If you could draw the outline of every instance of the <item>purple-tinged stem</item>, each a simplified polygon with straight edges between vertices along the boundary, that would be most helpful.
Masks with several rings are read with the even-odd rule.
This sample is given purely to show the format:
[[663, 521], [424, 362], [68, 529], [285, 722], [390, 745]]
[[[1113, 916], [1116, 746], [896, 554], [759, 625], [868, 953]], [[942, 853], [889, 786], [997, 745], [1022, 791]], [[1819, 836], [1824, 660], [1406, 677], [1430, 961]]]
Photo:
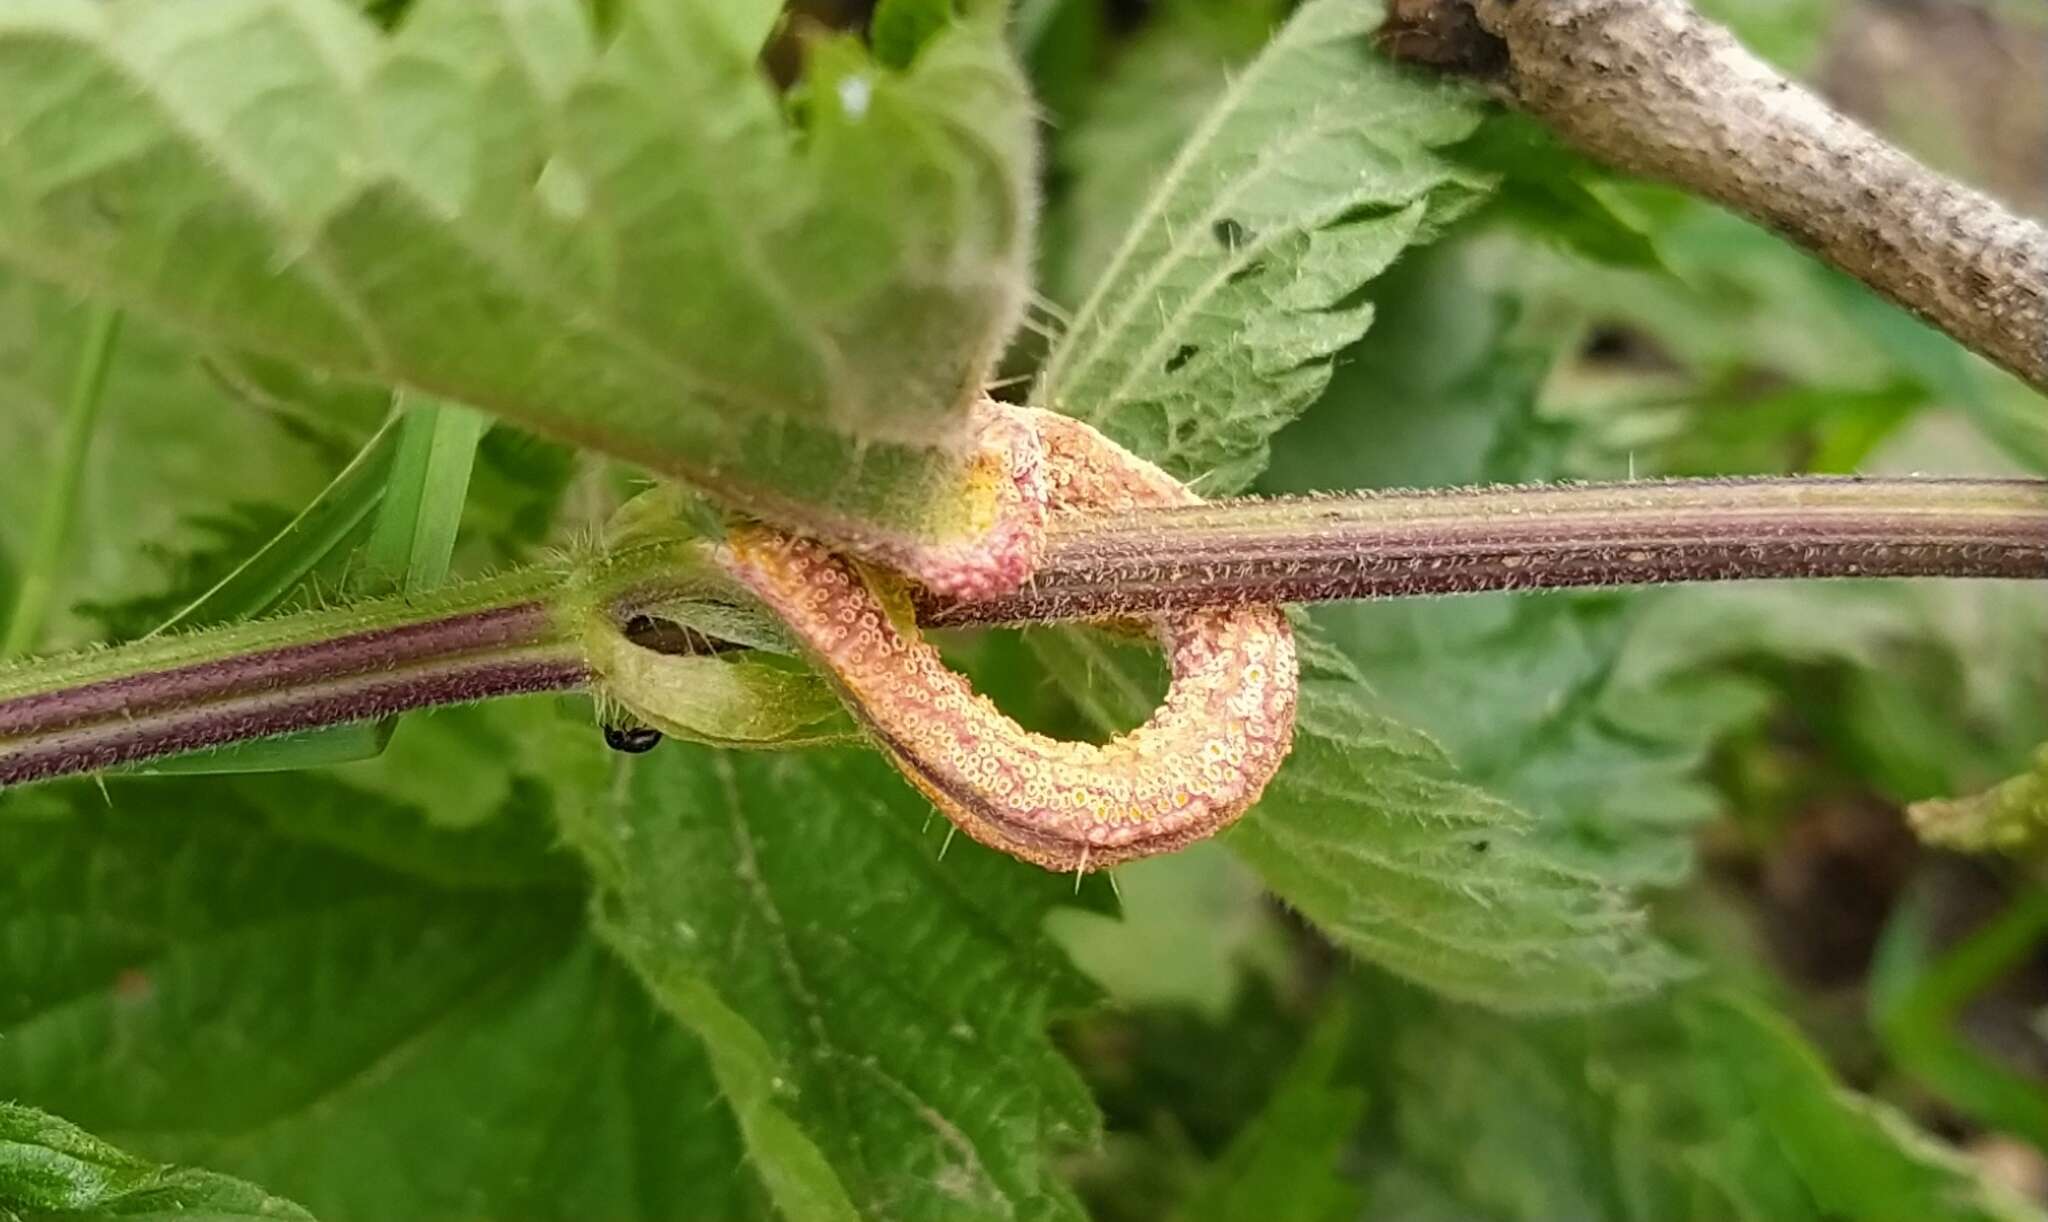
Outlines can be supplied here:
[[430, 659], [534, 641], [544, 635], [551, 619], [549, 609], [541, 602], [525, 602], [231, 656], [27, 695], [0, 703], [0, 739], [34, 730], [45, 732], [116, 714], [130, 718], [163, 708], [282, 689]]
[[573, 583], [564, 573], [534, 570], [455, 587], [413, 599], [393, 598], [145, 641], [0, 669], [0, 788], [238, 742], [376, 718], [407, 710], [533, 691], [576, 688], [588, 680], [569, 614], [562, 609]]
[[189, 705], [162, 707], [148, 714], [80, 725], [18, 741], [0, 743], [0, 787], [305, 730], [379, 718], [424, 707], [470, 702], [501, 696], [581, 687], [589, 672], [575, 653], [557, 645], [440, 659], [361, 674], [320, 679]]
[[[2048, 482], [2019, 480], [1757, 479], [1473, 489], [1233, 502], [1067, 519], [1057, 523], [1041, 566], [1025, 590], [1001, 599], [967, 603], [926, 599], [919, 615], [934, 626], [1092, 619], [1209, 606], [1741, 579], [1847, 577], [2048, 578]], [[581, 688], [589, 679], [577, 635], [581, 617], [600, 609], [621, 621], [665, 599], [723, 598], [707, 584], [702, 554], [683, 542], [618, 554], [579, 574], [534, 570], [451, 589], [413, 603], [394, 599], [155, 640], [0, 671], [0, 787], [220, 745], [500, 695]]]
[[2048, 578], [2048, 482], [2023, 480], [1801, 478], [1786, 479], [1643, 481], [1623, 484], [1462, 489], [1231, 502], [1070, 520], [1060, 526], [1030, 584], [1010, 596], [971, 603], [925, 602], [919, 613], [932, 626], [1038, 622], [1256, 602], [1314, 602], [1483, 592], [1753, 579], [1869, 577]]

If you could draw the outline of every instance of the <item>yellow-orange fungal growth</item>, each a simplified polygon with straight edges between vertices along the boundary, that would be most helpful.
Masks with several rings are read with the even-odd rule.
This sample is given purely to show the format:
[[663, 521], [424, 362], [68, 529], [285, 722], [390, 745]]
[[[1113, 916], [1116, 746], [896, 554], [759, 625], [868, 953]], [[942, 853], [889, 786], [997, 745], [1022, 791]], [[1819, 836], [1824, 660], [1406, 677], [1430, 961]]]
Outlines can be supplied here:
[[[1255, 801], [1291, 747], [1298, 688], [1295, 642], [1281, 609], [1268, 606], [1174, 613], [1154, 621], [1173, 673], [1164, 701], [1144, 725], [1104, 745], [1063, 741], [1026, 731], [971, 688], [920, 635], [907, 610], [887, 604], [853, 563], [810, 541], [750, 525], [732, 532], [724, 558], [730, 569], [784, 620], [836, 686], [849, 708], [897, 764], [951, 821], [985, 844], [1056, 871], [1092, 869], [1175, 849], [1227, 827]], [[1042, 463], [1047, 510], [1054, 515], [1190, 502], [1198, 499], [1170, 477], [1076, 420], [1024, 408], [994, 407], [1020, 425], [1019, 462]]]

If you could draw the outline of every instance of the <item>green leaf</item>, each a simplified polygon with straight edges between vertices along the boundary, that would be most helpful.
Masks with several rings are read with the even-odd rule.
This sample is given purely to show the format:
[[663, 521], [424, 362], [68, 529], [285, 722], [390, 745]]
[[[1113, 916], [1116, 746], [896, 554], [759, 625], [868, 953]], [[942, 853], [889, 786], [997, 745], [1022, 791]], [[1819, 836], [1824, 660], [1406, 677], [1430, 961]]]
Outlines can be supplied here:
[[1682, 1014], [1692, 1052], [1721, 1071], [1708, 1098], [1757, 1126], [1767, 1143], [1723, 1143], [1721, 1152], [1737, 1175], [1763, 1159], [1783, 1160], [1809, 1191], [1819, 1216], [1908, 1221], [1924, 1219], [2039, 1219], [2040, 1211], [1991, 1188], [1956, 1152], [1942, 1149], [1890, 1107], [1839, 1087], [1819, 1054], [1803, 1043], [1785, 1021], [1755, 1003], [1729, 996], [1704, 996]]
[[508, 426], [489, 430], [479, 444], [456, 554], [456, 569], [472, 573], [530, 562], [570, 537], [595, 525], [566, 494], [582, 467], [576, 450]]
[[[1121, 47], [1107, 74], [1097, 67], [1100, 15], [1093, 0], [1074, 0], [1053, 11], [1049, 4], [1021, 5], [1016, 22], [1021, 37], [1037, 24], [1050, 38], [1079, 25], [1080, 48], [1066, 55], [1081, 62], [1058, 64], [1076, 79], [1060, 92], [1077, 112], [1053, 128], [1051, 156], [1063, 173], [1056, 177], [1044, 241], [1046, 291], [1070, 308], [1086, 296], [1116, 252], [1183, 144], [1229, 85], [1230, 78], [1266, 44], [1281, 19], [1281, 6], [1273, 0], [1178, 0], [1156, 6], [1146, 26]], [[1034, 79], [1043, 98], [1048, 90], [1035, 68]], [[1033, 60], [1062, 49], [1047, 45]]]
[[1241, 489], [1264, 465], [1267, 436], [1314, 401], [1329, 380], [1331, 356], [1364, 333], [1373, 312], [1353, 300], [1358, 288], [1476, 199], [1480, 183], [1432, 151], [1467, 136], [1479, 118], [1476, 100], [1460, 87], [1406, 73], [1368, 52], [1365, 37], [1380, 21], [1382, 6], [1357, 0], [1311, 0], [1208, 111], [1161, 179], [1044, 365], [1032, 401], [1083, 418], [1183, 477], [1200, 476], [1204, 492]]
[[795, 1217], [1079, 1217], [1054, 1159], [1094, 1133], [1097, 1121], [1085, 1092], [1044, 1033], [1049, 1012], [1079, 1003], [1087, 993], [1038, 925], [1074, 885], [968, 843], [930, 833], [931, 807], [870, 752], [730, 753], [675, 743], [647, 756], [619, 761], [613, 782], [595, 787], [564, 828], [599, 880], [598, 927], [668, 1011], [705, 1042], [722, 1093], [734, 1108], [753, 1163], [782, 1210]]
[[1603, 189], [1614, 173], [1578, 153], [1530, 117], [1511, 112], [1492, 116], [1472, 138], [1454, 150], [1461, 161], [1497, 178], [1500, 186], [1486, 215], [1510, 221], [1596, 262], [1648, 271], [1663, 270], [1656, 247], [1639, 220], [1625, 214], [1614, 197]]
[[[1350, 663], [1305, 633], [1302, 696], [1293, 751], [1259, 802], [1223, 839], [1259, 873], [1267, 886], [1339, 945], [1431, 988], [1479, 1004], [1510, 1010], [1580, 1009], [1640, 996], [1678, 977], [1683, 965], [1649, 935], [1643, 916], [1621, 889], [1589, 871], [1571, 868], [1536, 842], [1537, 823], [1529, 815], [1463, 780], [1435, 742], [1387, 717]], [[1158, 662], [1071, 631], [1038, 638], [1039, 653], [1103, 730], [1133, 725], [1150, 710], [1145, 693], [1157, 686]]]
[[154, 1163], [134, 1157], [53, 1116], [20, 1105], [0, 1102], [0, 1211], [36, 1210], [39, 1217], [120, 1217], [248, 1219], [311, 1219], [301, 1208], [242, 1181], [209, 1172]]
[[[543, 820], [553, 811], [552, 795], [558, 787], [576, 783], [605, 753], [598, 748], [601, 733], [585, 699], [565, 697], [535, 696], [423, 711], [403, 717], [387, 736], [389, 746], [375, 757], [346, 761], [326, 774], [349, 787], [409, 808], [411, 817], [426, 828], [459, 832], [499, 823], [528, 824], [535, 809]], [[536, 835], [534, 826], [495, 829], [524, 840]], [[474, 862], [475, 869], [491, 870], [507, 863], [494, 857]], [[262, 790], [282, 797], [292, 779], [274, 778], [275, 787]], [[318, 819], [322, 825], [346, 823], [346, 811], [336, 809], [334, 819]], [[321, 804], [308, 801], [302, 810], [310, 824]], [[531, 855], [521, 850], [507, 855], [521, 860]], [[505, 851], [506, 843], [485, 846]]]
[[1539, 478], [1545, 471], [1503, 469], [1507, 441], [1540, 441], [1534, 411], [1552, 360], [1546, 348], [1523, 344], [1512, 331], [1512, 302], [1483, 282], [1474, 265], [1481, 256], [1473, 240], [1456, 239], [1412, 253], [1367, 290], [1377, 309], [1377, 323], [1364, 339], [1346, 351], [1324, 396], [1306, 415], [1275, 436], [1271, 461], [1257, 488], [1267, 494], [1310, 494], [1334, 489], [1454, 486], [1501, 478]]
[[389, 718], [255, 740], [216, 749], [203, 750], [121, 767], [120, 771], [146, 776], [163, 776], [208, 774], [288, 772], [373, 758], [387, 747], [398, 719]]
[[463, 406], [415, 397], [401, 397], [398, 406], [402, 421], [398, 447], [371, 535], [364, 545], [364, 558], [373, 573], [397, 582], [407, 595], [427, 592], [446, 580], [479, 443], [489, 424], [487, 418]]
[[1727, 799], [1702, 774], [1716, 744], [1762, 723], [1772, 704], [1763, 685], [1715, 670], [1634, 666], [1631, 658], [1688, 618], [1653, 596], [1563, 596], [1538, 599], [1498, 596], [1435, 604], [1377, 604], [1338, 608], [1317, 618], [1397, 715], [1437, 736], [1464, 776], [1530, 812], [1537, 820], [1531, 833], [1557, 860], [1617, 885], [1676, 886], [1693, 871], [1693, 839], [1701, 825], [1723, 811]]
[[398, 440], [397, 418], [382, 426], [306, 507], [200, 594], [157, 625], [157, 631], [182, 626], [197, 627], [260, 615], [278, 609], [312, 572], [343, 548], [383, 498]]
[[1927, 894], [1909, 894], [1891, 913], [1878, 946], [1869, 980], [1871, 1023], [1894, 1063], [1951, 1105], [1988, 1128], [2021, 1138], [2048, 1150], [2048, 1092], [2000, 1058], [1974, 1046], [1964, 1011], [2034, 954], [2048, 928], [2048, 892], [2036, 887], [2020, 892], [2002, 912], [1948, 946], [1937, 945], [1934, 906]]
[[930, 39], [954, 19], [955, 0], [881, 0], [876, 5], [870, 24], [869, 36], [876, 60], [886, 67], [899, 70], [907, 68]]
[[1264, 1109], [1244, 1126], [1218, 1161], [1205, 1173], [1179, 1216], [1187, 1222], [1226, 1222], [1258, 1216], [1277, 1222], [1341, 1222], [1361, 1216], [1362, 1190], [1339, 1175], [1339, 1164], [1366, 1107], [1363, 1091], [1340, 1085], [1343, 1052], [1353, 1022], [1341, 1004], [1328, 1012]]
[[[178, 779], [48, 787], [0, 799], [0, 1035], [0, 1096], [62, 1113], [149, 1159], [194, 1163], [252, 1179], [334, 1220], [455, 1217], [600, 1219], [765, 1218], [771, 1214], [700, 1050], [653, 1006], [631, 974], [582, 930], [588, 900], [574, 861], [555, 845], [552, 792], [515, 777], [515, 806], [472, 832], [436, 828], [372, 791], [306, 772], [289, 778]], [[544, 702], [519, 701], [530, 734], [512, 747], [524, 759], [552, 745], [542, 776], [583, 777], [607, 754], [586, 717], [566, 722]], [[504, 767], [504, 751], [485, 764], [459, 755], [441, 761], [451, 787]]]
[[956, 434], [1021, 305], [1032, 227], [1031, 106], [991, 13], [939, 31], [903, 74], [880, 69], [850, 40], [816, 42], [800, 105], [790, 113], [754, 60], [778, 6], [759, 0], [628, 7], [603, 47], [578, 0], [423, 0], [388, 37], [350, 9], [320, 0], [229, 0], [221, 4], [105, 7], [85, 0], [32, 0], [0, 15], [0, 255], [85, 291], [131, 303], [214, 341], [389, 384], [413, 385], [718, 490], [750, 507], [837, 534], [962, 535], [975, 508]]
[[1379, 712], [1363, 683], [1347, 666], [1307, 669], [1295, 753], [1250, 815], [1230, 834], [1227, 843], [1258, 870], [1271, 888], [1342, 946], [1448, 995], [1503, 1010], [1571, 1010], [1607, 1004], [1647, 994], [1681, 976], [1685, 966], [1651, 936], [1643, 914], [1620, 886], [1596, 871], [1572, 866], [1544, 847], [1532, 816], [1464, 780], [1436, 744]]
[[1612, 1222], [1743, 1219], [1802, 1222], [1847, 1218], [1931, 1222], [2037, 1221], [2043, 1215], [1990, 1184], [1969, 1164], [1881, 1103], [1841, 1087], [1812, 1048], [1788, 1025], [1751, 999], [1718, 989], [1683, 989], [1665, 1003], [1564, 1022], [1517, 1022], [1373, 990], [1375, 1024], [1361, 1032], [1361, 1048], [1380, 1063], [1366, 1082], [1380, 1126], [1366, 1140], [1372, 1216], [1543, 1222], [1562, 1217]]
[[268, 550], [271, 542], [285, 538], [302, 545], [311, 543], [288, 510], [261, 503], [233, 503], [220, 512], [189, 513], [179, 522], [174, 544], [153, 540], [128, 543], [135, 554], [148, 564], [156, 589], [143, 582], [139, 571], [135, 585], [118, 598], [80, 600], [73, 611], [97, 626], [98, 639], [112, 644], [138, 640], [174, 624], [196, 628], [225, 622], [249, 613], [248, 604], [277, 595], [279, 609], [287, 606], [308, 575], [297, 573], [302, 561], [315, 564], [314, 558]]
[[0, 541], [0, 631], [4, 631], [7, 622], [11, 615], [18, 579], [13, 562], [4, 541]]

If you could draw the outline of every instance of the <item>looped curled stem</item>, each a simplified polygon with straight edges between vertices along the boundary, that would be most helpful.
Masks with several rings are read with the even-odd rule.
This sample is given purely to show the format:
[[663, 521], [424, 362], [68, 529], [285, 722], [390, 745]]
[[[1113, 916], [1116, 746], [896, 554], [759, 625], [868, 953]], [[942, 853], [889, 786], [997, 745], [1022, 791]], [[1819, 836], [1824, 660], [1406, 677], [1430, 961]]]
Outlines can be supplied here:
[[[724, 553], [727, 568], [778, 615], [835, 687], [856, 719], [903, 772], [958, 827], [985, 844], [1052, 870], [1087, 870], [1176, 849], [1228, 826], [1255, 801], [1291, 747], [1298, 684], [1294, 641], [1283, 612], [1272, 605], [1172, 612], [1150, 618], [1171, 662], [1172, 680], [1162, 705], [1144, 725], [1104, 745], [1056, 740], [1023, 729], [970, 687], [921, 636], [904, 592], [814, 542], [751, 525], [731, 534]], [[1007, 429], [1022, 424], [1031, 441], [1019, 461], [1044, 463], [1048, 508], [1053, 515], [1197, 502], [1180, 484], [1080, 422], [1028, 409], [1001, 408]]]

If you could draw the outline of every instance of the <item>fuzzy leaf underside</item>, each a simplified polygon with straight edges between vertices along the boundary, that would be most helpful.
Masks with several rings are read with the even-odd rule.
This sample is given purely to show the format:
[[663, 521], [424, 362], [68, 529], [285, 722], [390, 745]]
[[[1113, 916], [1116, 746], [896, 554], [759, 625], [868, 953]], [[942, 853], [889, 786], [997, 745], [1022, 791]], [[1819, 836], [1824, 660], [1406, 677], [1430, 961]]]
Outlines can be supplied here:
[[832, 532], [942, 536], [962, 512], [961, 420], [1015, 320], [1032, 232], [1030, 101], [992, 18], [966, 19], [936, 33], [905, 72], [883, 71], [851, 40], [814, 42], [798, 96], [780, 99], [754, 58], [780, 6], [767, 1], [628, 5], [604, 46], [577, 0], [421, 0], [389, 36], [343, 5], [311, 0], [105, 6], [84, 0], [24, 0], [0, 12], [0, 257], [82, 292], [138, 306], [213, 343], [442, 394], [558, 437], [707, 485], [756, 510]]
[[1481, 114], [1474, 98], [1458, 86], [1422, 80], [1370, 53], [1365, 37], [1381, 20], [1382, 6], [1353, 0], [1315, 0], [1303, 8], [1223, 92], [1179, 149], [1045, 363], [1033, 403], [1083, 418], [1211, 494], [1239, 491], [1264, 467], [1268, 437], [1320, 396], [1336, 353], [1360, 337], [1372, 321], [1371, 305], [1355, 299], [1359, 288], [1478, 199], [1484, 181], [1465, 173], [1434, 151], [1469, 134]]

